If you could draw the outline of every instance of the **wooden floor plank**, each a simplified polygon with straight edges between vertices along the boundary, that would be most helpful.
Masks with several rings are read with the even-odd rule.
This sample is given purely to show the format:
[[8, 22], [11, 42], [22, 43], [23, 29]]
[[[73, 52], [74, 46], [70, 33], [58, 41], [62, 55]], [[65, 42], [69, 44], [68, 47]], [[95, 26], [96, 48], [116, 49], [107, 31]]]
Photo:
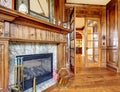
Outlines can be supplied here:
[[116, 73], [116, 72], [109, 70], [111, 69], [105, 68], [85, 68], [83, 69], [78, 69], [77, 74], [74, 78], [71, 78], [67, 86], [65, 87], [58, 87], [50, 91], [51, 92], [120, 92], [120, 73]]

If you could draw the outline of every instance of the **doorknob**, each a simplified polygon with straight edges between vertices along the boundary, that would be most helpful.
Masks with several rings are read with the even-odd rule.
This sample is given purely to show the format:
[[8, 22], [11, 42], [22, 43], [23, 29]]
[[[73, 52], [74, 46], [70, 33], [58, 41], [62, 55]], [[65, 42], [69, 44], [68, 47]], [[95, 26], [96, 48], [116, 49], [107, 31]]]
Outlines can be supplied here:
[[86, 51], [87, 50], [90, 48], [86, 47]]

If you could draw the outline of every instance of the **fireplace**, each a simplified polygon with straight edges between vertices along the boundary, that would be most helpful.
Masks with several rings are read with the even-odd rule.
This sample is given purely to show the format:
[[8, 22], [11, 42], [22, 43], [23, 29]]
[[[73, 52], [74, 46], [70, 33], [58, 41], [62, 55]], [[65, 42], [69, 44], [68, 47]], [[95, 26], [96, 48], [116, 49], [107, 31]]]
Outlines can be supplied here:
[[38, 54], [24, 55], [20, 55], [15, 57], [20, 58], [22, 57], [23, 59], [23, 67], [24, 65], [23, 71], [23, 75], [24, 81], [23, 90], [26, 90], [32, 87], [33, 87], [33, 78], [36, 77], [36, 85], [37, 85], [52, 78], [53, 77], [52, 73], [53, 69], [53, 54], [51, 53], [47, 53], [43, 54]]
[[[20, 57], [32, 55], [37, 55], [41, 54], [42, 55], [44, 53], [49, 54], [53, 53], [53, 60], [51, 61], [53, 69], [55, 69], [56, 71], [57, 67], [57, 46], [56, 44], [38, 43], [31, 43], [27, 42], [29, 43], [19, 42], [10, 42], [9, 45], [9, 89], [13, 88], [15, 83], [16, 83], [15, 80], [16, 79], [14, 74], [15, 74], [14, 68], [15, 68], [14, 60], [16, 56], [18, 57], [22, 56]], [[42, 91], [51, 86], [55, 84], [56, 83], [56, 79], [55, 81], [52, 77], [51, 79], [44, 81], [41, 83], [40, 81], [40, 84], [36, 85], [36, 90], [38, 90]], [[27, 90], [27, 87], [26, 89], [24, 88], [25, 91], [23, 92], [32, 92], [32, 87]], [[23, 61], [26, 62], [28, 61]]]

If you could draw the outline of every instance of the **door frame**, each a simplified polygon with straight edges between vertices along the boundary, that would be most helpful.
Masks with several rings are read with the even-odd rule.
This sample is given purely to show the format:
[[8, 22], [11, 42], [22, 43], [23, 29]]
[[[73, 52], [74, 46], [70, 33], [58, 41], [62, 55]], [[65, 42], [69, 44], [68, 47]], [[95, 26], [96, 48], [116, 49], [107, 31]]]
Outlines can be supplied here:
[[[85, 55], [84, 59], [85, 67], [100, 67], [100, 60], [101, 56], [100, 43], [101, 42], [100, 39], [100, 33], [101, 27], [100, 22], [100, 18], [96, 18], [86, 17], [85, 20], [85, 28], [84, 32], [85, 40], [84, 38], [85, 43], [84, 41], [85, 45], [84, 49], [85, 47], [84, 51]], [[98, 31], [98, 62], [88, 62], [87, 57], [88, 57], [87, 52], [87, 41], [88, 43], [87, 38], [88, 38], [87, 35], [87, 22], [88, 18], [89, 20], [93, 20], [98, 21], [99, 28]]]

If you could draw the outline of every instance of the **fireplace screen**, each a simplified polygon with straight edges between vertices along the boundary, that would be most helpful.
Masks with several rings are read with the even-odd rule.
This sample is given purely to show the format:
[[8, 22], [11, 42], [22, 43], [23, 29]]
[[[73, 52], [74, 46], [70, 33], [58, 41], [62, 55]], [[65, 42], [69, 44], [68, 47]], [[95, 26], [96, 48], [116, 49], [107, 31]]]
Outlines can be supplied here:
[[49, 53], [45, 54], [41, 54], [25, 55], [17, 56], [17, 58], [20, 57], [24, 58], [23, 59], [23, 67], [24, 65], [23, 72], [23, 76], [24, 80], [22, 84], [24, 84], [23, 86], [23, 90], [26, 90], [32, 87], [33, 85], [33, 78], [36, 77], [36, 85], [51, 78], [52, 78], [53, 62], [53, 55], [52, 53]]

